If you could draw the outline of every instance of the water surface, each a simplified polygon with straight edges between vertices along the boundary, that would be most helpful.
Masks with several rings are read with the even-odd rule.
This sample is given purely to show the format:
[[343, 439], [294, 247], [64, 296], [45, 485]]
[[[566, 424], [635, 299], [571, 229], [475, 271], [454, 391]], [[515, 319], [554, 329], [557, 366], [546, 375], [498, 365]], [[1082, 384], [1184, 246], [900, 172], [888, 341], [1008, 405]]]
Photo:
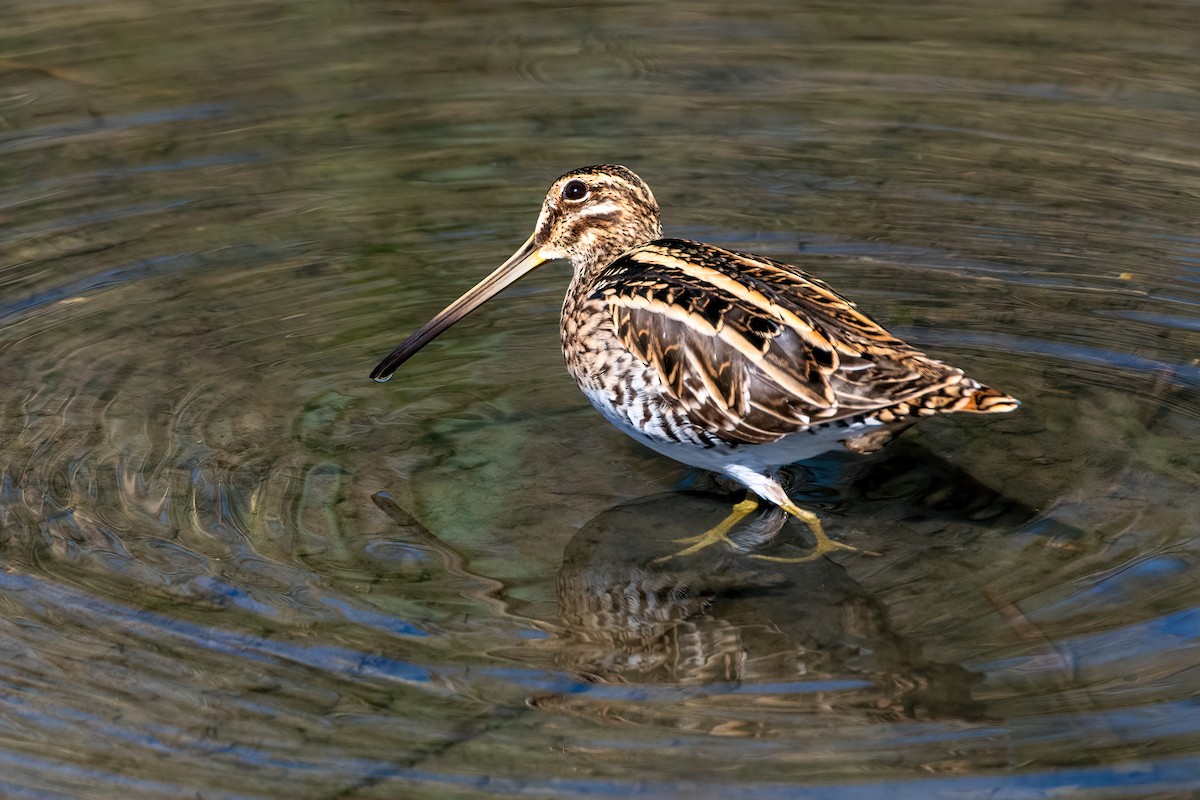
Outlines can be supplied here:
[[[672, 4], [278, 3], [145, 4], [17, 0], [0, 15], [0, 794], [13, 797], [310, 797], [1183, 798], [1200, 789], [1200, 586], [1196, 579], [1200, 463], [1200, 42], [1193, 3]], [[506, 257], [530, 233], [544, 189], [563, 170], [598, 162], [628, 163], [654, 187], [668, 231], [805, 265], [907, 339], [1026, 402], [1013, 416], [930, 420], [875, 457], [833, 456], [796, 468], [794, 496], [820, 511], [833, 535], [881, 554], [786, 568], [715, 550], [663, 565], [653, 561], [726, 514], [726, 488], [640, 448], [596, 416], [563, 371], [555, 327], [567, 272], [549, 265], [428, 348], [383, 387], [366, 374], [400, 338]], [[771, 552], [800, 552], [804, 531], [791, 525]]]

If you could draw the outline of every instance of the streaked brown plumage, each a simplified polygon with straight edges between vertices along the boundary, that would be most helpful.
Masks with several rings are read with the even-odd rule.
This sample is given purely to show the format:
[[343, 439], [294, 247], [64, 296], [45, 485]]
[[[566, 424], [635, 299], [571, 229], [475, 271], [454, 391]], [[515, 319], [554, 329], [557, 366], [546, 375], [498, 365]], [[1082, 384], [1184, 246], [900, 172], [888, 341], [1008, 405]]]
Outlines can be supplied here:
[[800, 562], [837, 549], [855, 549], [826, 538], [817, 516], [792, 504], [773, 475], [780, 467], [842, 446], [861, 453], [875, 450], [922, 417], [953, 411], [990, 413], [1014, 410], [1019, 401], [966, 377], [961, 370], [935, 360], [893, 336], [823, 282], [789, 264], [696, 242], [662, 237], [659, 209], [649, 188], [635, 173], [619, 165], [599, 165], [570, 172], [557, 179], [546, 196], [534, 235], [508, 261], [406, 340], [375, 369], [371, 377], [382, 381], [418, 349], [509, 284], [549, 259], [568, 259], [575, 268], [562, 311], [562, 345], [569, 371], [596, 408], [619, 428], [645, 444], [684, 463], [722, 472], [746, 485], [753, 493], [721, 524], [689, 542], [679, 556], [727, 539], [728, 530], [756, 507], [755, 493], [808, 523], [817, 539], [817, 548]]

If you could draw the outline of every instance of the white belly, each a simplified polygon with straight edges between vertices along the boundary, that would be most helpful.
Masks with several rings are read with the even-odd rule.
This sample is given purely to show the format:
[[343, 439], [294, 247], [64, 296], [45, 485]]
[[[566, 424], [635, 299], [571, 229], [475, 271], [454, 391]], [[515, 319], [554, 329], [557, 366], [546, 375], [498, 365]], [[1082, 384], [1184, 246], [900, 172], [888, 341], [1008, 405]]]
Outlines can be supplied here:
[[[842, 426], [831, 424], [789, 434], [774, 442], [762, 444], [720, 444], [706, 446], [698, 441], [676, 441], [662, 433], [661, 426], [654, 423], [655, 414], [645, 415], [640, 403], [616, 405], [609, 391], [584, 389], [584, 393], [593, 405], [609, 422], [632, 438], [663, 455], [690, 466], [728, 474], [731, 468], [740, 475], [745, 468], [761, 473], [768, 473], [782, 466], [814, 458], [832, 450], [843, 450], [842, 442], [885, 427], [879, 423], [861, 423]], [[654, 399], [643, 396], [639, 402], [654, 404]], [[648, 416], [652, 417], [650, 423], [644, 427], [640, 424]]]

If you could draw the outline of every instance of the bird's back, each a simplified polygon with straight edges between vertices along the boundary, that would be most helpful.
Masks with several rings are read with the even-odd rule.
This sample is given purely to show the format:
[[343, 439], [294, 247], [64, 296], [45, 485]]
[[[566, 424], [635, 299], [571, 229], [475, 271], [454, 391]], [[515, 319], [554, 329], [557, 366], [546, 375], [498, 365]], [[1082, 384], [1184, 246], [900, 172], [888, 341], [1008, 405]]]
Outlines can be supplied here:
[[967, 377], [960, 370], [933, 359], [889, 333], [824, 282], [789, 264], [687, 240], [661, 239], [630, 250], [598, 273], [587, 288], [588, 306], [607, 310], [617, 341], [659, 377], [668, 397], [681, 406], [692, 423], [731, 443], [760, 444], [824, 423], [868, 418], [889, 424], [950, 411], [989, 413], [1013, 410], [1018, 401]]

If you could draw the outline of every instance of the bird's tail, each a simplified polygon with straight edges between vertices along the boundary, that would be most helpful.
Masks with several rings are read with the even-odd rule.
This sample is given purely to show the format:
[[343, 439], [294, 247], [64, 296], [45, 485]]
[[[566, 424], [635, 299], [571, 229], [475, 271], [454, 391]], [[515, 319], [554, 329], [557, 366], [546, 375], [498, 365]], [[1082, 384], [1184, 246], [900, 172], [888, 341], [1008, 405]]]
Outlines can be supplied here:
[[957, 388], [962, 393], [958, 399], [950, 403], [946, 410], [950, 411], [974, 413], [1003, 413], [1016, 410], [1021, 404], [1019, 400], [1003, 392], [981, 384], [969, 378], [964, 378]]

